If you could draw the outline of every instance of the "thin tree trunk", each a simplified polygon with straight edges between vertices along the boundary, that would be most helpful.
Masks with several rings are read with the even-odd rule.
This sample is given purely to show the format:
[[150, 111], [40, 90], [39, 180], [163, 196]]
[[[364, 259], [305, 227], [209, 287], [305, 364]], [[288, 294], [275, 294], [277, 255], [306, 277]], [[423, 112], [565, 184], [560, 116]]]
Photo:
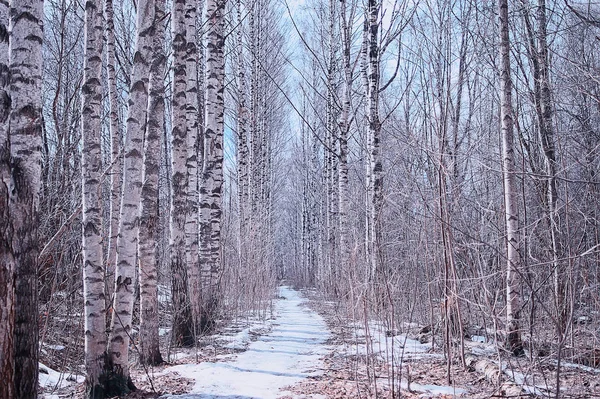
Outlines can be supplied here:
[[86, 397], [91, 398], [105, 398], [104, 376], [107, 345], [103, 251], [102, 244], [102, 215], [101, 182], [102, 166], [101, 145], [102, 73], [103, 19], [101, 2], [97, 0], [86, 1], [85, 16], [85, 39], [84, 76], [82, 90], [82, 136], [83, 140], [82, 157], [82, 219], [83, 235], [82, 248], [83, 264], [85, 351], [86, 385]]
[[144, 365], [160, 365], [163, 361], [159, 346], [159, 314], [157, 280], [157, 251], [159, 218], [158, 199], [158, 186], [161, 139], [164, 128], [164, 83], [166, 58], [164, 54], [165, 26], [163, 21], [165, 14], [165, 0], [155, 0], [155, 27], [153, 37], [153, 52], [148, 91], [149, 95], [147, 114], [146, 136], [144, 142], [143, 178], [142, 195], [140, 207], [140, 224], [138, 236], [139, 279], [140, 289], [140, 363]]
[[237, 97], [238, 105], [236, 122], [237, 136], [237, 168], [239, 233], [238, 244], [240, 271], [247, 270], [247, 256], [246, 252], [247, 230], [247, 225], [248, 185], [248, 135], [247, 130], [248, 110], [246, 104], [246, 88], [245, 67], [243, 47], [243, 38], [244, 34], [243, 25], [241, 0], [237, 0], [236, 4], [237, 18], [237, 63]]
[[153, 33], [156, 26], [154, 4], [153, 0], [140, 0], [137, 6], [137, 36], [131, 80], [128, 115], [126, 126], [127, 132], [125, 145], [123, 186], [128, 188], [122, 197], [118, 239], [117, 244], [117, 260], [115, 274], [115, 291], [108, 348], [109, 392], [113, 396], [125, 394], [135, 389], [129, 374], [129, 347], [135, 287], [134, 283], [137, 260], [137, 248], [139, 227], [138, 223], [142, 184], [142, 173], [143, 161], [142, 157], [148, 98], [148, 88], [151, 57], [153, 50]]
[[371, 274], [377, 284], [382, 277], [381, 228], [381, 213], [383, 202], [383, 182], [382, 163], [380, 155], [380, 141], [381, 123], [379, 119], [379, 88], [380, 80], [379, 37], [378, 33], [379, 27], [379, 16], [380, 4], [379, 0], [368, 0], [368, 26], [368, 49], [366, 89], [367, 93], [368, 137], [367, 143], [368, 149], [368, 156], [367, 175], [369, 175], [367, 192], [368, 204], [368, 246], [370, 250], [368, 251]]
[[108, 236], [108, 251], [106, 261], [105, 281], [106, 291], [106, 297], [110, 300], [112, 299], [114, 284], [114, 275], [116, 263], [116, 251], [119, 223], [123, 168], [123, 161], [121, 125], [119, 120], [116, 69], [115, 43], [114, 24], [113, 0], [105, 0], [104, 5], [106, 24], [105, 30], [107, 61], [107, 67], [109, 110], [109, 125], [111, 149], [111, 155], [113, 166], [111, 172], [110, 209], [110, 218]]
[[205, 132], [203, 178], [201, 193], [201, 207], [203, 219], [209, 221], [209, 228], [204, 231], [201, 238], [202, 292], [202, 316], [201, 323], [203, 330], [213, 325], [214, 313], [218, 299], [217, 285], [221, 262], [221, 227], [222, 205], [223, 171], [224, 98], [224, 16], [225, 0], [208, 0], [206, 12], [207, 28], [206, 92], [205, 115]]
[[9, 132], [11, 187], [9, 194], [8, 209], [10, 217], [7, 230], [3, 231], [10, 254], [14, 261], [16, 277], [15, 287], [14, 368], [14, 386], [13, 397], [17, 399], [37, 399], [38, 357], [37, 260], [39, 251], [38, 242], [38, 211], [41, 180], [42, 118], [42, 53], [43, 31], [43, 1], [35, 0], [14, 1], [10, 1], [10, 48], [9, 57], [11, 109], [9, 115]]
[[350, 198], [348, 178], [348, 140], [350, 129], [350, 113], [352, 89], [351, 46], [351, 32], [348, 23], [346, 0], [342, 0], [341, 3], [340, 17], [342, 41], [343, 86], [342, 101], [342, 107], [339, 125], [339, 164], [338, 169], [339, 199], [338, 208], [339, 230], [340, 260], [342, 270], [348, 270], [351, 255], [350, 242], [349, 203]]
[[504, 194], [507, 254], [506, 279], [506, 292], [507, 296], [506, 317], [507, 328], [506, 347], [515, 355], [523, 355], [523, 350], [520, 329], [520, 319], [519, 312], [520, 306], [518, 269], [520, 264], [519, 245], [519, 222], [516, 179], [515, 172], [514, 145], [512, 99], [512, 84], [510, 66], [510, 48], [508, 10], [508, 0], [499, 0], [500, 42], [500, 54], [501, 62], [500, 74], [501, 108], [501, 124]]
[[187, 46], [185, 6], [185, 2], [174, 2], [172, 12], [173, 58], [174, 77], [172, 99], [172, 187], [170, 228], [171, 232], [170, 243], [170, 254], [172, 286], [173, 318], [172, 338], [174, 343], [180, 346], [194, 346], [194, 338], [192, 322], [192, 315], [188, 293], [188, 272], [187, 268], [185, 227], [187, 211], [187, 183], [188, 179], [186, 161], [188, 155], [187, 130], [187, 73], [186, 69], [187, 57]]
[[199, 209], [198, 204], [199, 200], [198, 185], [198, 154], [199, 150], [198, 143], [198, 95], [197, 60], [198, 54], [196, 42], [196, 27], [197, 11], [195, 2], [191, 1], [186, 4], [185, 12], [186, 30], [186, 85], [187, 156], [186, 162], [187, 172], [187, 196], [185, 229], [186, 241], [186, 257], [188, 276], [188, 283], [193, 322], [194, 336], [199, 333], [198, 329], [200, 317], [200, 278], [198, 228]]
[[14, 262], [13, 255], [9, 248], [9, 240], [5, 233], [9, 226], [9, 185], [11, 176], [10, 165], [10, 149], [8, 145], [8, 119], [10, 111], [10, 100], [8, 91], [9, 79], [9, 34], [8, 30], [9, 20], [9, 7], [8, 0], [0, 0], [0, 382], [0, 399], [9, 399], [13, 397], [14, 379], [14, 303], [15, 299]]
[[547, 177], [547, 203], [550, 228], [552, 255], [552, 261], [554, 272], [554, 282], [557, 317], [560, 331], [559, 335], [563, 334], [566, 327], [567, 319], [566, 289], [564, 265], [559, 260], [561, 253], [559, 218], [557, 204], [558, 200], [557, 175], [558, 163], [556, 157], [555, 143], [554, 114], [550, 87], [549, 62], [547, 36], [546, 5], [545, 0], [538, 0], [538, 11], [537, 15], [538, 29], [538, 56], [540, 91], [540, 107], [541, 113], [540, 124], [542, 128], [540, 129], [542, 146], [544, 152]]

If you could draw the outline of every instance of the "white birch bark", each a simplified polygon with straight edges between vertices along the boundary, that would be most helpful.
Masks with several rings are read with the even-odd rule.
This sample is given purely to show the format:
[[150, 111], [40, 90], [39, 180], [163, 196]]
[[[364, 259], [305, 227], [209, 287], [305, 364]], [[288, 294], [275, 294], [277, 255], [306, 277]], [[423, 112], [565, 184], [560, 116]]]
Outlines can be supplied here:
[[86, 386], [86, 397], [91, 398], [103, 398], [105, 393], [104, 376], [106, 352], [107, 346], [103, 250], [102, 245], [102, 209], [101, 188], [102, 160], [101, 149], [102, 69], [103, 23], [101, 0], [88, 0], [85, 6], [85, 41], [84, 74], [82, 90], [82, 106], [81, 123], [83, 143], [82, 154], [82, 228], [83, 236], [82, 245], [83, 267], [85, 352]]
[[172, 180], [171, 213], [170, 228], [171, 232], [170, 241], [170, 252], [173, 310], [173, 322], [172, 339], [175, 344], [181, 346], [192, 346], [194, 342], [192, 316], [188, 294], [188, 272], [187, 268], [185, 227], [187, 211], [187, 183], [188, 179], [186, 162], [188, 154], [187, 145], [187, 75], [186, 71], [187, 53], [187, 45], [185, 7], [185, 2], [174, 2], [171, 16], [173, 43], [173, 64], [174, 76], [172, 96], [172, 125], [171, 144]]
[[117, 260], [115, 274], [115, 286], [112, 316], [108, 347], [108, 366], [110, 370], [109, 383], [112, 395], [124, 394], [135, 388], [129, 375], [129, 346], [134, 297], [134, 283], [137, 253], [139, 222], [139, 211], [142, 187], [142, 173], [143, 161], [142, 156], [148, 97], [148, 84], [153, 42], [152, 34], [155, 25], [154, 0], [142, 0], [138, 2], [136, 44], [129, 96], [129, 106], [126, 127], [127, 134], [124, 149], [124, 168], [123, 185], [128, 190], [122, 197], [117, 248]]
[[184, 19], [186, 24], [186, 91], [187, 157], [186, 161], [187, 173], [187, 196], [185, 229], [186, 241], [186, 259], [188, 275], [188, 284], [193, 321], [194, 335], [198, 334], [197, 328], [200, 317], [200, 277], [199, 254], [199, 244], [198, 240], [199, 230], [198, 220], [199, 216], [198, 167], [198, 118], [198, 97], [197, 60], [198, 54], [196, 42], [196, 27], [197, 11], [195, 1], [186, 2]]
[[153, 35], [153, 51], [148, 90], [149, 94], [147, 114], [147, 121], [144, 144], [142, 196], [140, 206], [140, 220], [138, 238], [139, 280], [140, 288], [140, 363], [144, 365], [160, 365], [163, 361], [159, 346], [159, 312], [157, 282], [157, 253], [159, 217], [158, 210], [158, 184], [161, 143], [164, 127], [164, 86], [166, 58], [164, 54], [165, 26], [163, 21], [165, 14], [165, 0], [155, 0], [155, 23]]
[[237, 18], [237, 37], [236, 35], [237, 53], [237, 105], [236, 125], [237, 135], [237, 174], [238, 196], [238, 235], [239, 264], [241, 271], [246, 270], [247, 266], [246, 242], [247, 240], [247, 209], [249, 197], [248, 192], [248, 133], [247, 131], [248, 111], [246, 103], [246, 84], [244, 54], [243, 49], [244, 44], [243, 39], [244, 34], [242, 14], [242, 7], [241, 0], [237, 0], [236, 4]]
[[111, 301], [114, 287], [114, 275], [116, 263], [116, 250], [119, 224], [120, 208], [122, 189], [123, 162], [121, 125], [119, 120], [117, 86], [114, 23], [113, 0], [104, 0], [104, 10], [106, 22], [105, 30], [108, 88], [109, 110], [109, 125], [111, 149], [111, 156], [113, 164], [111, 172], [110, 211], [110, 218], [108, 236], [108, 249], [105, 275], [106, 297]]
[[202, 317], [201, 324], [203, 329], [210, 327], [213, 322], [214, 313], [217, 302], [217, 283], [221, 262], [221, 226], [223, 175], [224, 94], [224, 18], [225, 0], [207, 0], [206, 5], [207, 36], [206, 75], [205, 131], [203, 176], [200, 204], [202, 220], [209, 220], [209, 228], [204, 231], [201, 237], [202, 292]]
[[364, 61], [366, 68], [366, 85], [365, 90], [367, 95], [366, 108], [368, 121], [367, 148], [368, 155], [367, 176], [367, 207], [368, 211], [367, 220], [367, 244], [371, 278], [379, 278], [382, 271], [381, 236], [381, 213], [383, 202], [383, 182], [382, 163], [380, 155], [380, 139], [381, 123], [379, 117], [379, 90], [380, 80], [379, 33], [379, 13], [381, 5], [379, 0], [368, 0], [367, 21], [365, 26], [368, 43], [364, 48], [363, 53], [368, 58]]
[[16, 277], [15, 321], [14, 334], [14, 384], [13, 397], [17, 399], [35, 399], [37, 395], [38, 357], [37, 260], [39, 249], [37, 239], [39, 196], [41, 181], [42, 114], [42, 53], [43, 31], [43, 1], [37, 0], [14, 1], [10, 1], [10, 29], [9, 60], [11, 109], [9, 114], [10, 178], [8, 194], [8, 211], [10, 215], [7, 230], [2, 232], [14, 261]]
[[516, 178], [515, 173], [514, 144], [512, 100], [512, 84], [510, 66], [510, 46], [508, 12], [508, 0], [499, 0], [500, 42], [500, 68], [501, 124], [503, 170], [506, 240], [507, 251], [506, 282], [506, 296], [507, 300], [506, 311], [507, 334], [506, 341], [507, 349], [515, 355], [523, 355], [523, 348], [521, 340], [519, 311], [520, 307], [518, 269], [520, 264], [519, 245], [519, 224]]
[[348, 182], [348, 140], [350, 129], [350, 119], [352, 87], [351, 46], [351, 31], [348, 22], [346, 0], [342, 0], [340, 4], [340, 29], [342, 37], [342, 63], [343, 73], [342, 106], [339, 123], [339, 145], [338, 188], [339, 195], [338, 210], [339, 233], [340, 259], [342, 271], [349, 267], [350, 259], [350, 241], [349, 204], [350, 196]]
[[4, 233], [9, 228], [9, 209], [8, 205], [10, 180], [10, 150], [7, 139], [8, 131], [8, 120], [10, 109], [10, 100], [8, 91], [9, 77], [9, 7], [8, 0], [0, 0], [0, 380], [4, 382], [0, 386], [0, 399], [8, 399], [13, 397], [14, 371], [14, 302], [15, 298], [14, 285], [14, 260], [10, 250], [8, 238]]

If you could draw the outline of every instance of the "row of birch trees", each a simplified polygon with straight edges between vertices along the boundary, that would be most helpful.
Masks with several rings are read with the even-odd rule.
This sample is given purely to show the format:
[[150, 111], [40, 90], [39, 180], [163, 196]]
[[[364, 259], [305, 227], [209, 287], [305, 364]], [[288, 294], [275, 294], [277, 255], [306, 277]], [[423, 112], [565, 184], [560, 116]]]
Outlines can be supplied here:
[[[294, 183], [290, 185], [292, 208], [288, 248], [296, 256], [286, 272], [300, 284], [314, 285], [392, 324], [412, 318], [437, 330], [450, 367], [464, 362], [463, 336], [466, 331], [488, 331], [510, 355], [523, 355], [527, 351], [533, 361], [547, 347], [558, 360], [565, 356], [581, 360], [597, 346], [597, 303], [599, 248], [598, 199], [599, 137], [598, 36], [600, 9], [590, 2], [523, 0], [487, 2], [471, 1], [334, 1], [324, 0], [303, 9], [304, 16], [289, 14], [301, 39], [299, 132], [291, 159]], [[584, 334], [593, 341], [576, 340]]]
[[33, 398], [37, 396], [38, 351], [47, 357], [46, 344], [69, 323], [74, 326], [71, 360], [85, 362], [86, 398], [116, 397], [136, 389], [129, 373], [133, 360], [149, 367], [163, 362], [165, 343], [159, 336], [159, 327], [169, 330], [169, 346], [193, 346], [229, 312], [255, 312], [268, 306], [279, 267], [275, 237], [286, 225], [274, 217], [286, 175], [281, 170], [287, 131], [286, 86], [286, 39], [283, 34], [281, 4], [271, 0], [239, 1], [211, 0], [166, 2], [162, 0], [123, 1], [103, 0], [78, 1], [62, 0], [54, 2], [28, 1], [0, 2], [0, 124], [2, 229], [0, 283], [1, 379], [0, 398]]

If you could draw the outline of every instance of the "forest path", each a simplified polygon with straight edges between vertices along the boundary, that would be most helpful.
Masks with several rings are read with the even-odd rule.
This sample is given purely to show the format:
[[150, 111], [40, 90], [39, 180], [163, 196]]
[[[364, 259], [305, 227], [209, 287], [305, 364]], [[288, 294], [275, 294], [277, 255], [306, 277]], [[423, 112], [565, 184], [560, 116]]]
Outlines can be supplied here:
[[[279, 297], [275, 303], [275, 316], [272, 331], [268, 334], [261, 336], [231, 362], [188, 364], [171, 367], [164, 371], [176, 371], [182, 376], [197, 381], [189, 394], [168, 396], [163, 398], [196, 399], [275, 399], [284, 396], [299, 397], [281, 389], [299, 382], [308, 377], [321, 374], [323, 364], [321, 358], [330, 351], [325, 345], [325, 341], [331, 336], [324, 319], [306, 305], [306, 299], [296, 290], [284, 286], [279, 288]], [[304, 398], [315, 398], [323, 396], [300, 396]]]

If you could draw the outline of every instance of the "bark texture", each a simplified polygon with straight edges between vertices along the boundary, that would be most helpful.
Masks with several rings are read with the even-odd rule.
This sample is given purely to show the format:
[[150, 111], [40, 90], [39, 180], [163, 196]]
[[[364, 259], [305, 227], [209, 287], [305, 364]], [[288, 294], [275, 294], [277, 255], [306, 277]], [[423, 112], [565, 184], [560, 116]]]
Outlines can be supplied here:
[[199, 204], [198, 177], [199, 126], [198, 121], [198, 87], [197, 70], [198, 54], [196, 42], [196, 26], [197, 10], [195, 1], [186, 3], [184, 16], [186, 27], [186, 58], [185, 62], [186, 76], [186, 94], [187, 156], [186, 160], [187, 176], [187, 193], [185, 230], [186, 242], [186, 261], [189, 281], [188, 283], [193, 322], [194, 335], [197, 335], [200, 316], [200, 282], [199, 249], [198, 202]]
[[7, 141], [8, 127], [8, 120], [10, 109], [10, 100], [8, 91], [9, 77], [9, 34], [8, 30], [9, 18], [9, 7], [8, 0], [0, 0], [0, 381], [4, 381], [0, 386], [0, 399], [11, 399], [13, 395], [14, 361], [13, 342], [14, 332], [14, 302], [15, 298], [14, 259], [9, 247], [8, 237], [4, 234], [9, 226], [10, 149]]
[[367, 72], [364, 80], [367, 99], [366, 103], [368, 123], [367, 142], [368, 161], [367, 170], [367, 254], [371, 272], [371, 278], [376, 279], [380, 278], [382, 273], [381, 232], [381, 212], [383, 204], [383, 178], [382, 163], [380, 153], [380, 142], [381, 124], [379, 116], [380, 59], [379, 54], [379, 22], [380, 0], [368, 0], [367, 20], [365, 24], [365, 34], [367, 42], [363, 44], [363, 54], [368, 58], [363, 62]]
[[137, 15], [137, 37], [129, 96], [129, 108], [126, 126], [127, 132], [125, 145], [123, 186], [127, 188], [127, 193], [123, 192], [117, 246], [117, 261], [115, 273], [115, 290], [108, 348], [110, 389], [108, 393], [114, 396], [125, 394], [135, 389], [129, 375], [129, 359], [128, 355], [134, 298], [134, 283], [137, 255], [139, 220], [139, 210], [142, 187], [142, 156], [148, 97], [148, 84], [153, 45], [153, 34], [155, 23], [154, 0], [143, 0], [138, 2]]
[[225, 0], [209, 0], [206, 2], [207, 40], [205, 122], [205, 132], [203, 178], [200, 194], [200, 204], [202, 219], [209, 222], [201, 235], [201, 256], [202, 302], [200, 323], [203, 330], [209, 328], [213, 323], [215, 311], [218, 299], [217, 285], [221, 262], [221, 228], [223, 173], [224, 92], [224, 16]]
[[42, 53], [43, 31], [43, 1], [36, 0], [10, 1], [10, 41], [9, 58], [11, 109], [9, 115], [10, 177], [8, 211], [8, 227], [4, 232], [8, 249], [14, 260], [16, 276], [15, 322], [14, 337], [14, 386], [13, 397], [19, 399], [32, 399], [37, 397], [38, 358], [37, 259], [39, 251], [37, 230], [38, 221], [39, 194], [41, 182], [42, 112]]
[[102, 6], [100, 0], [87, 0], [85, 7], [85, 39], [84, 80], [82, 88], [82, 113], [81, 120], [83, 144], [82, 153], [82, 229], [83, 236], [82, 247], [83, 263], [85, 354], [86, 382], [86, 397], [91, 398], [104, 398], [105, 392], [105, 365], [107, 342], [106, 331], [104, 271], [102, 239], [102, 220], [101, 177], [102, 171], [101, 142], [101, 124], [102, 92], [101, 81], [102, 69], [103, 23]]
[[172, 98], [172, 143], [171, 147], [172, 155], [172, 187], [170, 231], [170, 257], [172, 277], [173, 324], [172, 337], [174, 344], [181, 346], [193, 346], [194, 340], [192, 317], [188, 292], [188, 275], [186, 253], [186, 240], [185, 229], [187, 210], [187, 169], [186, 162], [188, 154], [187, 147], [187, 74], [186, 70], [187, 56], [187, 45], [185, 9], [186, 4], [185, 0], [176, 0], [173, 4], [172, 14], [173, 62], [174, 76]]
[[147, 113], [147, 121], [144, 144], [143, 177], [142, 196], [140, 206], [140, 220], [138, 249], [140, 296], [140, 363], [144, 365], [160, 365], [163, 361], [159, 346], [159, 313], [157, 284], [158, 280], [157, 271], [157, 245], [159, 241], [158, 230], [159, 223], [158, 206], [158, 186], [161, 143], [164, 127], [164, 83], [166, 58], [164, 54], [165, 30], [164, 20], [165, 10], [165, 0], [155, 0], [155, 28], [153, 34], [153, 52], [150, 70], [149, 89], [149, 97]]
[[506, 308], [507, 338], [506, 344], [509, 351], [516, 355], [524, 354], [521, 339], [519, 313], [520, 306], [518, 269], [520, 264], [519, 245], [519, 221], [515, 169], [512, 97], [512, 86], [510, 62], [510, 48], [508, 10], [508, 0], [499, 0], [500, 42], [500, 62], [501, 127], [505, 217], [507, 262], [506, 269], [506, 292], [507, 304]]
[[123, 168], [122, 138], [121, 125], [119, 118], [117, 87], [116, 65], [114, 23], [113, 0], [104, 0], [104, 8], [106, 23], [105, 33], [106, 43], [107, 68], [109, 108], [109, 126], [110, 132], [111, 154], [113, 165], [111, 172], [110, 209], [110, 218], [108, 236], [108, 252], [106, 261], [105, 282], [107, 298], [111, 301], [114, 285], [114, 275], [116, 263], [116, 251], [119, 223]]

